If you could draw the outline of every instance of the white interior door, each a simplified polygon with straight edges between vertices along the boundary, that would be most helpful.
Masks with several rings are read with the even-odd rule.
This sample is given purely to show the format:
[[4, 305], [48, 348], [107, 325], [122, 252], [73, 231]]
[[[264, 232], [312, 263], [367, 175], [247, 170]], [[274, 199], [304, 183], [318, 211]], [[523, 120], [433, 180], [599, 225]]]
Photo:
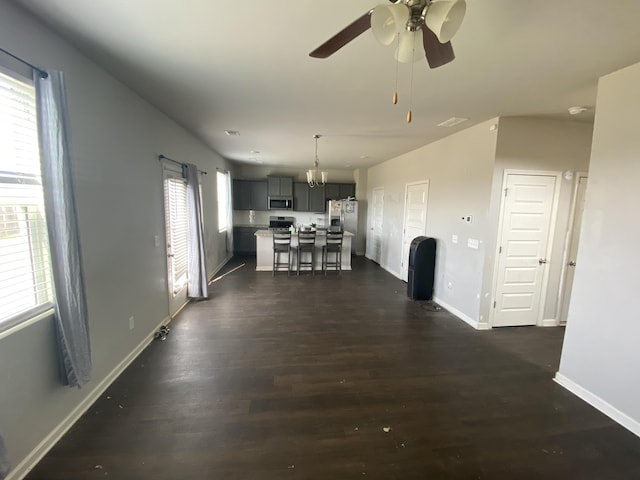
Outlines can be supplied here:
[[572, 228], [570, 235], [570, 240], [567, 259], [566, 273], [562, 299], [562, 307], [560, 317], [560, 323], [566, 323], [576, 265], [576, 259], [580, 237], [580, 232], [584, 206], [587, 181], [587, 176], [583, 174], [578, 176], [577, 183], [574, 212], [574, 216]]
[[369, 227], [367, 246], [367, 257], [380, 265], [381, 261], [382, 237], [384, 190], [382, 187], [372, 189], [371, 216], [371, 223]]
[[169, 295], [169, 312], [171, 316], [175, 315], [184, 305], [187, 301], [188, 259], [187, 241], [188, 237], [186, 187], [186, 180], [182, 178], [182, 174], [167, 168], [164, 171], [164, 186], [167, 253]]
[[426, 234], [427, 209], [428, 195], [428, 181], [412, 184], [408, 184], [406, 188], [405, 203], [405, 208], [403, 232], [401, 267], [401, 277], [404, 281], [408, 281], [408, 263], [409, 251], [411, 243], [415, 238]]
[[503, 201], [501, 232], [499, 239], [498, 268], [494, 305], [493, 326], [516, 326], [537, 324], [541, 306], [542, 292], [547, 261], [551, 223], [555, 206], [557, 176], [549, 175], [507, 174], [505, 182], [505, 194]]

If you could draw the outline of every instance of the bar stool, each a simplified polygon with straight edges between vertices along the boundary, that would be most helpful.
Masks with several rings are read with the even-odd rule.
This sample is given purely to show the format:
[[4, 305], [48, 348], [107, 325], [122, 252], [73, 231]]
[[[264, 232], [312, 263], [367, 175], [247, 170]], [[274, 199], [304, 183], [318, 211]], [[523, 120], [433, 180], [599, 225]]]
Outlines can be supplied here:
[[[315, 255], [315, 245], [316, 233], [315, 232], [299, 232], [298, 235], [297, 258], [297, 275], [300, 276], [301, 267], [310, 267], [311, 275], [315, 275], [314, 265]], [[301, 256], [305, 253], [310, 253], [310, 261], [303, 261]]]
[[[340, 273], [341, 272], [342, 250], [343, 232], [333, 232], [327, 231], [326, 238], [326, 243], [322, 248], [322, 267], [325, 277], [330, 266]], [[332, 252], [334, 255], [334, 260], [333, 262], [329, 260], [329, 256]]]
[[[272, 276], [275, 276], [276, 271], [283, 271], [285, 267], [289, 277], [291, 268], [291, 233], [287, 230], [273, 230], [273, 265]], [[280, 259], [282, 254], [287, 254], [287, 259], [286, 263]]]

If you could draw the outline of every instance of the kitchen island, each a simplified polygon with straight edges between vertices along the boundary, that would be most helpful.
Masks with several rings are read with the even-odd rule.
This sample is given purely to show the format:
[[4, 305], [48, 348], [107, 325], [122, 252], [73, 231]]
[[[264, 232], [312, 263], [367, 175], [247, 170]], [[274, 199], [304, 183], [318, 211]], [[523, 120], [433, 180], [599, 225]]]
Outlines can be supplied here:
[[[269, 230], [259, 230], [255, 233], [257, 246], [256, 259], [256, 271], [272, 271], [273, 267], [273, 231]], [[342, 246], [342, 259], [341, 266], [342, 270], [351, 270], [351, 245], [354, 235], [350, 232], [344, 232]], [[326, 231], [319, 229], [316, 233], [316, 238], [314, 260], [314, 268], [317, 272], [322, 270], [322, 248], [325, 244], [326, 236]], [[291, 235], [291, 268], [294, 272], [297, 267], [296, 248], [298, 244], [298, 238], [297, 233]], [[303, 267], [302, 271], [306, 270]]]

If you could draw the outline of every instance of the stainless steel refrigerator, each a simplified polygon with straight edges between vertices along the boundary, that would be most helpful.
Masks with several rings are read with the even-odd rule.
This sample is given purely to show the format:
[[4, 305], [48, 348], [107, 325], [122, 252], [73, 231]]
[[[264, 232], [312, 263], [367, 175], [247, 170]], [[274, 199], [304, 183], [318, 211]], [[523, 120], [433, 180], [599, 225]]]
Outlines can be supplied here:
[[339, 228], [343, 231], [351, 232], [354, 236], [357, 235], [358, 223], [358, 202], [355, 200], [330, 200], [328, 203], [327, 213], [328, 219], [327, 226], [331, 228]]

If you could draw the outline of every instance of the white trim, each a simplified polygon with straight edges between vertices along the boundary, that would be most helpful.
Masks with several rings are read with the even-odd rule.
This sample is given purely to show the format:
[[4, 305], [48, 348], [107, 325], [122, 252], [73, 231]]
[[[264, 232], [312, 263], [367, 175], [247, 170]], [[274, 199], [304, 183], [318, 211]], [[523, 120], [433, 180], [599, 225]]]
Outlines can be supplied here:
[[[500, 192], [501, 198], [499, 214], [499, 219], [494, 257], [494, 265], [492, 293], [492, 302], [496, 300], [497, 285], [499, 274], [500, 253], [499, 253], [502, 236], [503, 220], [505, 204], [505, 199], [504, 191], [508, 175], [547, 176], [551, 176], [555, 177], [554, 194], [552, 202], [547, 245], [546, 258], [551, 258], [557, 215], [559, 204], [562, 176], [562, 172], [558, 171], [508, 169], [504, 169]], [[543, 321], [544, 309], [548, 294], [547, 291], [550, 272], [551, 268], [545, 268], [542, 280], [540, 299], [538, 307], [539, 311], [536, 321], [536, 326], [543, 326]], [[488, 326], [493, 327], [495, 312], [495, 308], [490, 308]]]
[[[381, 263], [377, 265], [381, 268], [394, 276], [400, 280], [401, 280], [406, 283], [406, 280], [402, 279], [401, 275], [400, 273], [393, 270], [389, 267]], [[376, 263], [375, 260], [371, 259], [374, 263]]]
[[171, 319], [167, 316], [139, 343], [137, 347], [118, 364], [56, 427], [11, 471], [6, 480], [19, 480], [25, 477], [49, 451], [82, 416], [119, 376], [139, 355], [153, 340], [155, 333], [160, 326], [168, 324]]
[[[367, 254], [367, 249], [369, 254], [376, 254], [370, 250], [370, 247], [373, 243], [373, 236], [371, 233], [373, 230], [373, 208], [367, 208], [367, 230], [365, 236], [365, 257], [380, 265], [382, 260], [383, 238], [382, 231], [380, 237], [380, 256], [377, 260]], [[376, 190], [381, 190], [382, 194], [383, 226], [384, 224], [384, 202], [385, 190], [384, 186], [378, 186], [376, 187], [372, 187], [371, 192], [371, 202], [373, 200]]]
[[609, 403], [585, 388], [574, 382], [562, 374], [557, 372], [554, 378], [554, 381], [572, 393], [598, 410], [636, 435], [640, 437], [640, 422], [622, 412]]
[[10, 327], [5, 330], [0, 332], [0, 340], [35, 323], [46, 318], [49, 318], [53, 316], [55, 312], [55, 308], [50, 308], [45, 311], [38, 314], [27, 320], [22, 321]]
[[554, 327], [558, 326], [558, 322], [557, 319], [553, 318], [549, 319], [543, 319], [540, 325], [538, 326], [545, 327]]
[[220, 270], [232, 259], [233, 255], [233, 253], [228, 253], [226, 257], [214, 270], [209, 276], [208, 280], [208, 284], [212, 282], [212, 281]]
[[556, 310], [556, 317], [557, 321], [556, 325], [566, 325], [566, 319], [561, 318], [565, 300], [564, 293], [568, 266], [569, 256], [575, 225], [575, 221], [577, 206], [577, 196], [580, 183], [580, 179], [588, 179], [588, 172], [578, 172], [574, 177], [574, 181], [570, 211], [564, 245], [564, 249], [562, 259], [562, 266], [558, 290], [558, 298]]
[[453, 314], [466, 323], [475, 329], [479, 329], [478, 322], [462, 312], [436, 297], [434, 295], [433, 300], [436, 304], [442, 306], [446, 310]]
[[[426, 235], [428, 215], [429, 186], [429, 179], [420, 181], [405, 183], [404, 207], [403, 218], [403, 229], [401, 241], [400, 256], [400, 277], [404, 282], [408, 281], [408, 273], [409, 269], [408, 262], [408, 258], [404, 258], [404, 246], [407, 234], [406, 230], [408, 195], [408, 191], [409, 187], [419, 185], [426, 185], [426, 189], [427, 197], [425, 207], [425, 221], [422, 235]], [[406, 260], [406, 268], [404, 268], [405, 262]], [[406, 277], [404, 274], [406, 270]]]

